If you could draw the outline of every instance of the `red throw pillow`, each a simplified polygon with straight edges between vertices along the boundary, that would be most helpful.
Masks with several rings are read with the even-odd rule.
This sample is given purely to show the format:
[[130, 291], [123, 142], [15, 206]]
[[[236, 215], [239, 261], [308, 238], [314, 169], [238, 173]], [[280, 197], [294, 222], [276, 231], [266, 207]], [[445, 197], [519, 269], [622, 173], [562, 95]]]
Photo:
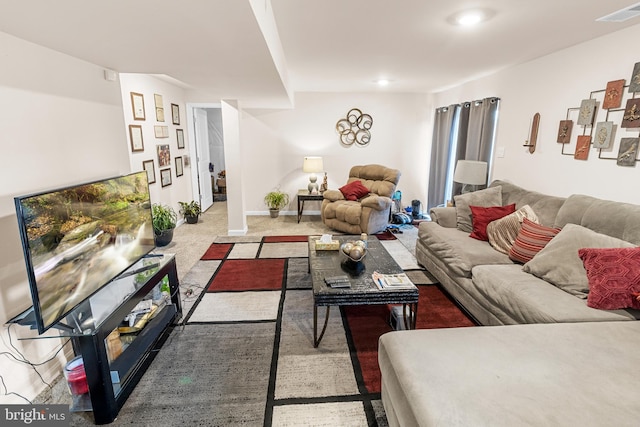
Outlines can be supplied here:
[[488, 238], [486, 230], [489, 223], [493, 221], [515, 212], [515, 203], [510, 205], [502, 206], [485, 207], [477, 206], [470, 206], [472, 214], [472, 223], [473, 229], [470, 237], [480, 240], [488, 241]]
[[631, 308], [640, 309], [640, 271], [640, 246], [630, 248], [587, 248], [579, 249], [578, 253], [586, 270], [589, 286], [589, 292], [587, 298], [587, 306], [594, 308], [608, 310]]
[[361, 181], [357, 180], [347, 184], [339, 188], [343, 195], [344, 195], [345, 199], [355, 201], [369, 194], [369, 189], [364, 186]]
[[543, 249], [546, 245], [555, 235], [559, 233], [561, 229], [547, 227], [533, 222], [524, 217], [521, 228], [509, 253], [509, 257], [513, 260], [524, 264], [532, 259], [539, 251]]

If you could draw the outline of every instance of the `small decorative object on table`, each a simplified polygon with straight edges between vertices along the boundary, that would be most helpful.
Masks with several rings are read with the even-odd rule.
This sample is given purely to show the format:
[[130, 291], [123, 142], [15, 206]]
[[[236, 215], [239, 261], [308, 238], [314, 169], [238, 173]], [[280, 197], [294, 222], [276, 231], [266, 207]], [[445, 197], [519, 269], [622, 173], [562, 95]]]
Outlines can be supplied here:
[[322, 193], [328, 189], [327, 174], [325, 171], [323, 181], [320, 187], [320, 193]]
[[359, 262], [366, 256], [367, 250], [367, 245], [366, 241], [362, 240], [357, 240], [355, 241], [349, 241], [342, 244], [341, 249], [342, 253], [350, 260], [354, 262]]

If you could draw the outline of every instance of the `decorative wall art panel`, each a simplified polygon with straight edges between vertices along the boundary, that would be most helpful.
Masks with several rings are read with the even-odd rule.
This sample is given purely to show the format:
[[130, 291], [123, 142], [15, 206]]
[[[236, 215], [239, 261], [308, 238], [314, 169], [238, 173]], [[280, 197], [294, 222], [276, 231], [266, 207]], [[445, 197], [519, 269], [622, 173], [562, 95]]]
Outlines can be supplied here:
[[606, 121], [608, 122], [597, 122], [596, 127], [595, 134], [593, 142], [593, 147], [600, 149], [606, 149], [610, 148], [614, 135], [615, 126], [613, 122]]
[[617, 80], [608, 82], [606, 87], [604, 99], [602, 108], [604, 109], [619, 108], [621, 105], [623, 91], [625, 80], [621, 79], [622, 80]]
[[578, 120], [577, 119], [577, 124], [580, 125], [588, 126], [593, 124], [596, 108], [596, 99], [584, 99], [581, 103]]
[[573, 127], [573, 120], [561, 120], [559, 126], [557, 141], [559, 143], [566, 144], [570, 142], [571, 135]]
[[351, 145], [355, 142], [359, 145], [366, 145], [370, 142], [371, 136], [370, 130], [373, 124], [373, 118], [368, 114], [363, 114], [361, 110], [354, 108], [347, 113], [346, 118], [339, 120], [336, 124], [336, 129], [340, 136], [340, 142], [344, 145]]
[[622, 122], [620, 127], [627, 128], [636, 128], [640, 127], [640, 98], [633, 98], [627, 100]]
[[574, 159], [579, 160], [588, 160], [589, 151], [591, 143], [591, 137], [588, 135], [580, 135], [577, 139], [576, 147], [574, 155]]
[[619, 152], [617, 158], [617, 166], [635, 167], [637, 154], [638, 154], [638, 148], [640, 140], [639, 138], [622, 138], [620, 141], [620, 145]]
[[634, 68], [629, 83], [629, 92], [631, 93], [640, 92], [640, 62], [639, 62], [634, 65]]

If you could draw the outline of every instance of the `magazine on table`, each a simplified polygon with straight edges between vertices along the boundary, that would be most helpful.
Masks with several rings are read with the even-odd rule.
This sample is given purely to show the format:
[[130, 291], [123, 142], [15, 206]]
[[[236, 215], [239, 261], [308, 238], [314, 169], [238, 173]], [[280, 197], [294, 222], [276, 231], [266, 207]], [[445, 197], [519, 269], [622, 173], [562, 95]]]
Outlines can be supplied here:
[[416, 287], [405, 273], [395, 274], [384, 274], [374, 271], [372, 274], [372, 279], [379, 289], [410, 289]]

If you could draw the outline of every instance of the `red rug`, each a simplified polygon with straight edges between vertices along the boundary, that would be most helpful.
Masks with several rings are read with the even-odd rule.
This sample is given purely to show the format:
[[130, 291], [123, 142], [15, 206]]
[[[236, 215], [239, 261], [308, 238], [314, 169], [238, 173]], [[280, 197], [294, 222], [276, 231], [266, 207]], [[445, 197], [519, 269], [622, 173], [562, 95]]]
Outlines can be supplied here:
[[384, 231], [373, 235], [380, 240], [395, 240], [397, 239], [395, 235], [391, 232], [388, 230], [386, 230]]
[[[372, 305], [370, 306], [345, 306], [344, 311], [361, 370], [365, 386], [370, 393], [379, 393], [381, 389], [381, 376], [378, 364], [378, 340], [381, 335], [392, 330], [389, 324], [390, 311], [388, 306], [382, 305]], [[417, 329], [427, 329], [476, 326], [473, 322], [462, 312], [438, 286], [430, 285], [419, 286], [419, 297], [417, 323]]]
[[207, 292], [231, 291], [277, 290], [282, 289], [284, 276], [285, 263], [286, 259], [248, 259], [236, 260], [233, 259], [224, 261], [220, 268], [208, 286]]
[[272, 243], [293, 242], [308, 242], [308, 235], [294, 235], [292, 236], [265, 236], [263, 239], [263, 243]]
[[233, 245], [234, 244], [228, 243], [212, 243], [205, 253], [201, 258], [201, 260], [220, 260], [225, 258], [229, 252]]

